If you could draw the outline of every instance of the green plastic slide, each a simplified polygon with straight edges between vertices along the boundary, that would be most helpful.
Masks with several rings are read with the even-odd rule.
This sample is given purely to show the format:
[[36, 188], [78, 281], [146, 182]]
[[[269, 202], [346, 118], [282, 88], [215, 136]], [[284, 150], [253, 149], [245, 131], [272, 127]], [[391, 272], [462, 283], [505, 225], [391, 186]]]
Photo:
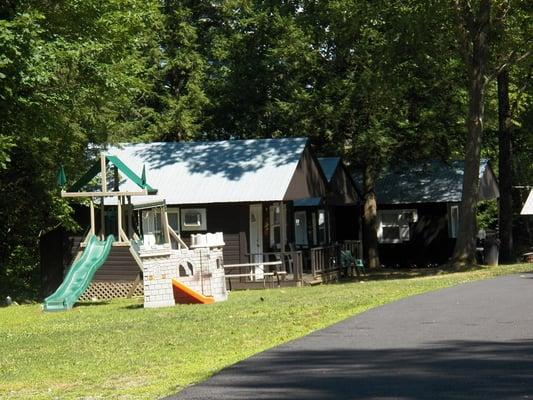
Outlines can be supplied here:
[[55, 292], [44, 300], [43, 309], [46, 311], [58, 311], [71, 309], [78, 299], [90, 284], [96, 271], [106, 260], [110, 252], [114, 239], [113, 235], [108, 236], [105, 241], [99, 241], [93, 234], [89, 239], [87, 245], [80, 258], [74, 262], [61, 285]]

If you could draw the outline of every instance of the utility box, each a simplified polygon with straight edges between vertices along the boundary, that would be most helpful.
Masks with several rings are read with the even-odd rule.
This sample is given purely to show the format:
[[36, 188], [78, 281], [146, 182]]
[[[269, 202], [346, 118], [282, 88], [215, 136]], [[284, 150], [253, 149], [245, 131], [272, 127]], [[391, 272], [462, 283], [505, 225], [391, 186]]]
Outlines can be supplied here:
[[491, 266], [498, 266], [499, 250], [499, 242], [498, 238], [494, 236], [495, 237], [489, 237], [485, 240], [484, 249], [484, 260], [486, 265]]

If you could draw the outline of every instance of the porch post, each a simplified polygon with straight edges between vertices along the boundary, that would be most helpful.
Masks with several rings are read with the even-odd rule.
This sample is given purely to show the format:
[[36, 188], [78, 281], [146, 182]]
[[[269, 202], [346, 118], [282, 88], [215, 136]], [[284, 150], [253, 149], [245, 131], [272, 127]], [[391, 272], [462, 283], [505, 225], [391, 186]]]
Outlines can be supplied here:
[[165, 242], [171, 245], [170, 240], [170, 234], [169, 229], [168, 216], [166, 210], [166, 206], [163, 208], [162, 206], [161, 211], [161, 215], [162, 219]]
[[101, 153], [100, 157], [101, 169], [101, 180], [102, 192], [107, 192], [107, 185], [106, 166], [106, 159], [104, 153]]
[[[106, 164], [106, 159], [104, 154], [103, 151], [100, 155], [101, 171], [101, 183], [102, 191], [103, 193], [107, 191], [107, 187]], [[105, 238], [105, 217], [104, 202], [104, 198], [102, 195], [101, 200], [101, 239], [104, 240]]]
[[118, 241], [121, 242], [122, 242], [122, 237], [121, 233], [122, 229], [122, 202], [121, 204], [122, 198], [123, 197], [119, 196], [117, 198], [117, 219], [118, 231], [117, 229], [118, 237]]
[[133, 238], [133, 226], [132, 209], [133, 207], [131, 201], [131, 196], [127, 196], [128, 206], [127, 210], [128, 216], [127, 214], [128, 222], [128, 236], [130, 239]]
[[286, 241], [287, 234], [286, 229], [287, 231], [286, 216], [286, 206], [283, 200], [280, 204], [280, 256], [282, 261], [284, 264], [284, 257]]
[[95, 217], [94, 202], [92, 198], [90, 198], [90, 233], [93, 235], [95, 235]]
[[101, 197], [100, 212], [101, 227], [100, 228], [100, 235], [101, 239], [105, 239], [105, 218], [104, 201], [104, 197]]

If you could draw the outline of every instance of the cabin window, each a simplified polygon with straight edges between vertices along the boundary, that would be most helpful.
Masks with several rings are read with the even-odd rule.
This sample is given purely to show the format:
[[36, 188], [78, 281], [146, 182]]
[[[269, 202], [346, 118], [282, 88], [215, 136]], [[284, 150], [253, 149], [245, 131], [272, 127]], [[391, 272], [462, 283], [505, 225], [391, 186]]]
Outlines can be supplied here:
[[281, 237], [281, 208], [279, 204], [271, 205], [269, 209], [270, 231], [270, 247], [280, 249]]
[[449, 207], [449, 234], [450, 238], [457, 238], [458, 229], [459, 225], [459, 206], [457, 205], [453, 205]]
[[295, 231], [295, 242], [296, 246], [307, 246], [308, 244], [307, 218], [307, 214], [306, 211], [298, 211], [294, 213]]
[[206, 230], [206, 209], [182, 209], [181, 212], [182, 216], [181, 225], [181, 229], [184, 231], [201, 231]]
[[326, 219], [325, 210], [319, 210], [318, 213], [317, 228], [318, 240], [319, 244], [324, 244], [327, 242], [326, 231]]
[[399, 243], [411, 240], [411, 224], [417, 220], [417, 210], [380, 210], [378, 213], [378, 240], [382, 243]]
[[179, 214], [179, 209], [175, 208], [167, 208], [167, 212], [168, 222], [169, 227], [173, 229], [176, 233], [180, 233]]

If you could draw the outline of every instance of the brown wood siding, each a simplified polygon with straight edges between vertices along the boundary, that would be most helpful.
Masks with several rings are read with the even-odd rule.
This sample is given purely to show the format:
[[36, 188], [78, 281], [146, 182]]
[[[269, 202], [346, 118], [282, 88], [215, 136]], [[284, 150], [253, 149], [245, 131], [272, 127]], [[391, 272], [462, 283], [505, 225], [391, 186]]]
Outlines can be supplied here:
[[325, 197], [327, 193], [327, 183], [317, 160], [311, 152], [308, 145], [303, 152], [300, 160], [294, 173], [284, 197], [284, 200], [292, 200], [316, 197]]
[[499, 188], [496, 177], [489, 164], [480, 180], [479, 187], [479, 200], [488, 200], [495, 199], [499, 197]]
[[223, 251], [224, 262], [227, 264], [236, 264], [241, 263], [241, 257], [242, 253], [241, 248], [241, 236], [238, 232], [237, 234], [224, 234], [224, 239], [225, 245]]
[[334, 214], [334, 228], [332, 233], [336, 236], [333, 239], [334, 241], [359, 240], [359, 235], [361, 220], [360, 206], [356, 205], [349, 205], [345, 206], [339, 206], [331, 207], [333, 216]]
[[358, 203], [358, 196], [356, 188], [346, 169], [343, 165], [339, 165], [334, 174], [329, 184], [328, 204], [333, 205], [346, 205]]
[[181, 234], [186, 244], [190, 244], [190, 235], [195, 233], [218, 232], [223, 232], [225, 244], [223, 251], [224, 261], [226, 264], [243, 263], [247, 262], [245, 254], [248, 253], [247, 244], [247, 240], [249, 228], [248, 224], [249, 214], [249, 203], [223, 203], [219, 204], [204, 204], [181, 206], [173, 206], [181, 209], [194, 208], [206, 208], [206, 231], [182, 231]]

